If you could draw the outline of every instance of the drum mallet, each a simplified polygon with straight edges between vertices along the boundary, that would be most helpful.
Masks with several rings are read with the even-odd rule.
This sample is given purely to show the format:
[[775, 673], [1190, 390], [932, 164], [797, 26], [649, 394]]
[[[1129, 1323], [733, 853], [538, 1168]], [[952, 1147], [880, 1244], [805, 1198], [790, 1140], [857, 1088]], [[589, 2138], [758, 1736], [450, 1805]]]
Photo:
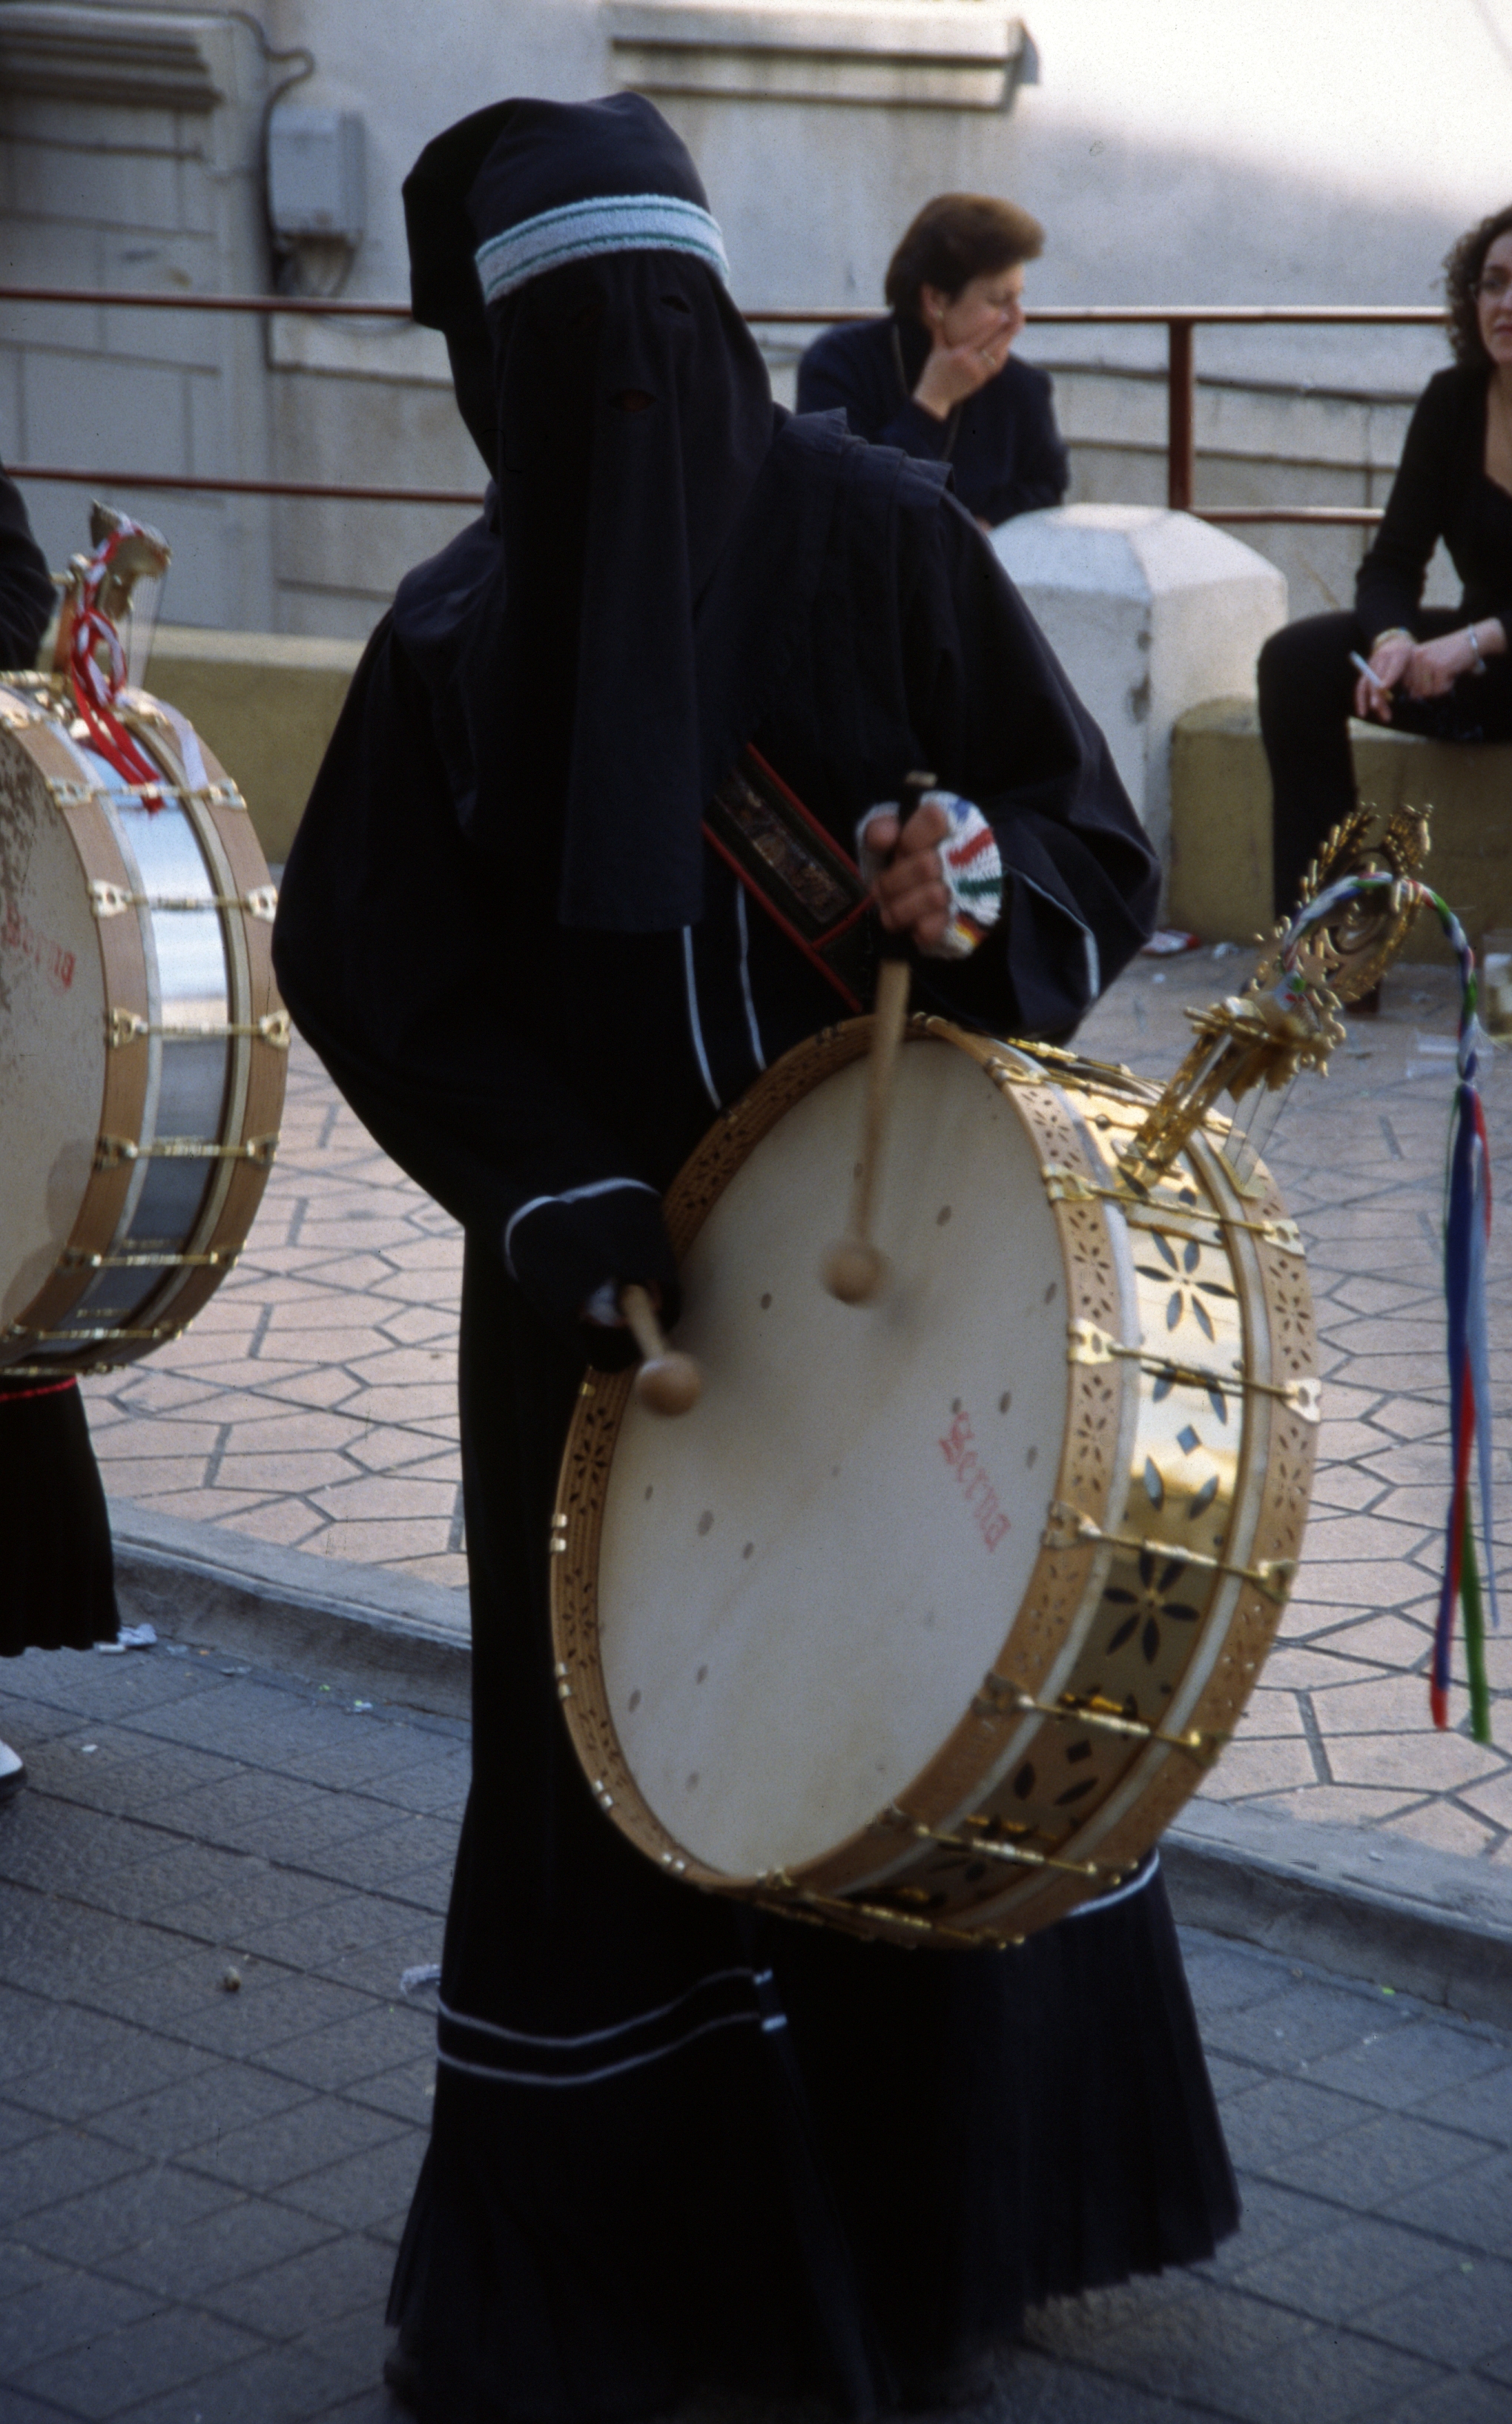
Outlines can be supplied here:
[[691, 1357], [669, 1347], [648, 1291], [643, 1286], [631, 1283], [620, 1290], [619, 1309], [644, 1357], [633, 1383], [635, 1395], [648, 1410], [669, 1417], [690, 1411], [700, 1396], [702, 1384], [698, 1364]]
[[[886, 1258], [869, 1236], [889, 1118], [894, 1069], [907, 1014], [911, 975], [904, 935], [882, 932], [861, 1151], [853, 1183], [848, 1234], [826, 1250], [821, 1273], [824, 1286], [841, 1302], [857, 1306], [876, 1300], [889, 1278]], [[932, 773], [914, 772], [905, 778], [898, 815], [900, 829], [938, 780]]]

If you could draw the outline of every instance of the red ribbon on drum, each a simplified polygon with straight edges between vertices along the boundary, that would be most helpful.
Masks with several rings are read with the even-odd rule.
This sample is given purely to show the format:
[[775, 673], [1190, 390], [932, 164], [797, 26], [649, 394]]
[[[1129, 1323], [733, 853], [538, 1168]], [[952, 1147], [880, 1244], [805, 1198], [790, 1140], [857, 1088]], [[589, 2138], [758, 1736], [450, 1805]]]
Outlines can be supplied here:
[[75, 703], [95, 751], [129, 784], [140, 789], [144, 805], [153, 814], [162, 806], [162, 773], [141, 749], [115, 711], [116, 702], [127, 680], [127, 656], [118, 630], [100, 604], [100, 596], [115, 557], [128, 539], [146, 534], [142, 526], [122, 517], [81, 567], [73, 621], [70, 635], [68, 669]]

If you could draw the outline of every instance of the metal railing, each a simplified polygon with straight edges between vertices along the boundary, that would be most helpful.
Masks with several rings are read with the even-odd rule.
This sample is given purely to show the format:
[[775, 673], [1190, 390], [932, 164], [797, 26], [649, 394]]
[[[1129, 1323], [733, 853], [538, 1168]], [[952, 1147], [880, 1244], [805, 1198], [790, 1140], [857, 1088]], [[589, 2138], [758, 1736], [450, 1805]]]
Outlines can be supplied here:
[[[1028, 310], [1030, 326], [1166, 327], [1167, 335], [1167, 494], [1169, 506], [1218, 524], [1373, 525], [1380, 519], [1380, 507], [1342, 505], [1201, 506], [1194, 503], [1195, 453], [1196, 330], [1201, 327], [1442, 327], [1444, 314], [1437, 307], [1349, 305], [1093, 306], [1046, 305]], [[267, 480], [11, 464], [11, 476], [36, 482], [358, 502], [390, 502], [476, 508], [482, 500], [477, 490]], [[0, 285], [0, 301], [80, 307], [394, 322], [411, 321], [408, 305], [347, 299], [93, 290], [84, 288]], [[747, 310], [745, 320], [759, 327], [823, 327], [869, 321], [882, 315], [869, 308], [788, 308]]]

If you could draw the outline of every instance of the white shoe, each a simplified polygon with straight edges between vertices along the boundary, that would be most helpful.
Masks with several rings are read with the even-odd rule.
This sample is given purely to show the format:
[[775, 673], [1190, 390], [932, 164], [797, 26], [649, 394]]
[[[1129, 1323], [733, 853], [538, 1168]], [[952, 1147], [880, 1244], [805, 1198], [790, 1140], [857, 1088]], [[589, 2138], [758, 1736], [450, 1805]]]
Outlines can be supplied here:
[[0, 1740], [0, 1803], [5, 1802], [20, 1791], [26, 1781], [24, 1765], [19, 1754], [4, 1742]]

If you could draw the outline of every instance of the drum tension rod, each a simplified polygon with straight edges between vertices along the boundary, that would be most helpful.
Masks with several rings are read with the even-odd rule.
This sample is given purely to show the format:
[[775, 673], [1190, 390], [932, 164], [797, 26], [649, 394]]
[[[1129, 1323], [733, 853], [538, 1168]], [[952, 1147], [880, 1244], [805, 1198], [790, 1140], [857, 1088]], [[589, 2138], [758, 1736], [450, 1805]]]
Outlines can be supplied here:
[[1041, 1544], [1048, 1550], [1067, 1550], [1088, 1545], [1107, 1545], [1135, 1555], [1171, 1559], [1218, 1574], [1233, 1576], [1250, 1584], [1279, 1606], [1284, 1606], [1297, 1571], [1296, 1558], [1268, 1559], [1254, 1567], [1242, 1566], [1154, 1536], [1123, 1535], [1104, 1530], [1077, 1508], [1053, 1499]]
[[971, 1707], [977, 1715], [1032, 1714], [1128, 1739], [1158, 1744], [1183, 1751], [1206, 1768], [1215, 1764], [1221, 1751], [1233, 1738], [1229, 1732], [1194, 1729], [1178, 1735], [1143, 1721], [1127, 1717], [1112, 1704], [1095, 1698], [1080, 1699], [1069, 1694], [1055, 1703], [1044, 1703], [990, 1669]]
[[228, 1270], [238, 1263], [241, 1249], [210, 1251], [199, 1253], [181, 1252], [175, 1250], [117, 1254], [99, 1254], [68, 1248], [62, 1257], [62, 1268], [72, 1270], [85, 1269], [91, 1270], [136, 1268], [199, 1268]]
[[255, 887], [243, 895], [160, 896], [128, 891], [103, 879], [93, 879], [88, 887], [91, 910], [97, 920], [104, 921], [125, 913], [130, 908], [179, 913], [228, 910], [240, 910], [263, 922], [273, 922], [278, 907], [277, 888], [271, 885]]
[[290, 1014], [281, 1009], [248, 1023], [167, 1024], [155, 1025], [133, 1012], [114, 1008], [109, 1014], [108, 1044], [114, 1048], [153, 1036], [179, 1041], [216, 1041], [246, 1037], [261, 1040], [282, 1051], [290, 1048], [292, 1030]]
[[1062, 1165], [1047, 1164], [1042, 1172], [1049, 1200], [1077, 1202], [1100, 1200], [1117, 1204], [1126, 1214], [1144, 1213], [1149, 1220], [1131, 1221], [1130, 1226], [1160, 1228], [1171, 1224], [1208, 1222], [1221, 1229], [1242, 1230], [1288, 1253], [1303, 1256], [1305, 1251], [1298, 1225], [1289, 1219], [1255, 1220], [1227, 1214], [1214, 1207], [1183, 1204], [1138, 1195], [1126, 1189], [1097, 1185], [1078, 1172]]
[[147, 1144], [111, 1136], [102, 1136], [97, 1145], [95, 1169], [109, 1170], [148, 1158], [199, 1160], [246, 1160], [262, 1167], [270, 1166], [276, 1157], [277, 1135], [253, 1138], [241, 1144], [228, 1145], [195, 1140], [167, 1139]]
[[128, 1340], [146, 1340], [160, 1344], [170, 1341], [181, 1335], [185, 1325], [167, 1323], [135, 1328], [111, 1325], [73, 1330], [56, 1328], [34, 1329], [23, 1324], [10, 1324], [5, 1332], [5, 1336], [84, 1346]]
[[1071, 1861], [1053, 1855], [1034, 1852], [1023, 1846], [996, 1842], [982, 1836], [964, 1837], [951, 1830], [933, 1828], [893, 1803], [885, 1814], [886, 1821], [905, 1828], [919, 1840], [931, 1842], [979, 1858], [986, 1858], [1010, 1864], [1052, 1871], [1115, 1886], [1122, 1882], [1125, 1872], [1107, 1869], [1094, 1861]]
[[1023, 1940], [990, 1931], [967, 1931], [924, 1915], [879, 1904], [853, 1900], [798, 1886], [778, 1874], [764, 1882], [767, 1890], [753, 1897], [758, 1906], [793, 1919], [822, 1913], [865, 1928], [866, 1924], [902, 1929], [922, 1939], [931, 1939], [964, 1949], [1005, 1949]]
[[[138, 799], [158, 803], [176, 801], [198, 803], [207, 806], [245, 809], [247, 804], [235, 786], [213, 784], [192, 787], [165, 780], [157, 783], [135, 784], [119, 781], [106, 786], [60, 781], [51, 783], [54, 798], [62, 808], [80, 807], [94, 800]], [[21, 719], [2, 718], [18, 729], [21, 725], [59, 721], [42, 714]]]
[[1321, 1383], [1314, 1376], [1283, 1382], [1264, 1381], [1239, 1372], [1224, 1374], [1214, 1368], [1180, 1363], [1141, 1347], [1127, 1347], [1090, 1321], [1074, 1319], [1068, 1323], [1068, 1363], [1096, 1366], [1125, 1359], [1170, 1381], [1237, 1396], [1253, 1394], [1276, 1396], [1311, 1424], [1321, 1419]]

